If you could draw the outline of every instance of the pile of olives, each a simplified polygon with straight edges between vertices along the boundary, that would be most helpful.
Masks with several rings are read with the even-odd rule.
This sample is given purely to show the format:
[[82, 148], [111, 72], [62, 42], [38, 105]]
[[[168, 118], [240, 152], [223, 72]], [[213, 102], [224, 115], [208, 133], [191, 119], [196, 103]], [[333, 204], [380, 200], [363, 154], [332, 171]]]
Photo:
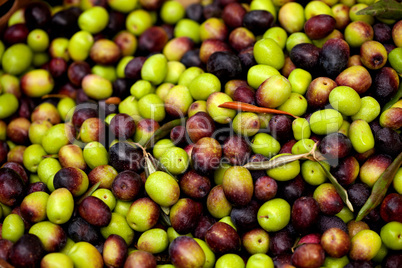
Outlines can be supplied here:
[[[29, 267], [215, 267], [219, 268], [286, 267], [316, 268], [361, 267], [402, 267], [402, 88], [402, 5], [399, 1], [349, 0], [296, 1], [286, 0], [204, 0], [198, 1], [142, 0], [55, 0], [51, 1], [32, 1], [10, 16], [0, 42], [0, 266]], [[380, 12], [375, 16], [359, 13], [365, 8], [378, 5], [393, 7], [389, 12]], [[362, 220], [357, 217], [361, 208], [379, 197]], [[220, 107], [225, 103], [233, 108]]]

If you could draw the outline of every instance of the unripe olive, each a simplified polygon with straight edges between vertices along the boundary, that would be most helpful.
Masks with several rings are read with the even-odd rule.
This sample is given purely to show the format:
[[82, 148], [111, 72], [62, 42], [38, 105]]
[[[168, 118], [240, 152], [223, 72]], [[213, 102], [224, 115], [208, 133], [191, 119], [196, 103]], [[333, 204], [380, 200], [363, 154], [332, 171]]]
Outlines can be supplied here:
[[373, 148], [374, 148], [374, 137], [371, 129], [369, 125], [366, 121], [359, 119], [353, 122], [350, 126], [349, 131], [349, 138], [351, 142], [354, 149], [359, 153], [363, 153]]
[[28, 68], [31, 64], [33, 58], [33, 54], [30, 48], [24, 44], [20, 43], [11, 46], [5, 51], [2, 57], [2, 66], [5, 72], [14, 75], [19, 75]]
[[111, 82], [108, 80], [95, 74], [87, 74], [82, 81], [82, 87], [85, 93], [88, 97], [93, 98], [98, 100], [105, 99], [111, 96], [113, 92], [113, 88]]
[[146, 80], [150, 82], [154, 85], [158, 85], [162, 83], [164, 80], [167, 74], [167, 69], [168, 69], [166, 57], [162, 54], [157, 54], [150, 57], [145, 61], [143, 66], [141, 70], [141, 76], [143, 80]]
[[78, 24], [81, 29], [85, 31], [87, 31], [93, 34], [98, 33], [104, 29], [106, 27], [109, 20], [109, 15], [106, 9], [100, 6], [95, 6], [86, 10], [79, 16], [78, 20]]
[[26, 95], [30, 97], [41, 97], [45, 95], [50, 93], [53, 89], [54, 85], [54, 81], [51, 75], [48, 71], [41, 69], [36, 69], [38, 70], [33, 70], [25, 74], [21, 79], [21, 88]]

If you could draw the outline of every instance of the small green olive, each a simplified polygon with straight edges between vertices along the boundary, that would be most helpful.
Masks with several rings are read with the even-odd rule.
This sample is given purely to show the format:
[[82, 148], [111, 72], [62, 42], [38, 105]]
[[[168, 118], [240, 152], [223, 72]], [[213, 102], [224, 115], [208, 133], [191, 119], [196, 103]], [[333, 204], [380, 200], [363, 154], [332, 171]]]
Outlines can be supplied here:
[[138, 9], [129, 13], [126, 19], [126, 27], [128, 31], [129, 31], [136, 36], [138, 36], [142, 34], [145, 30], [152, 26], [153, 22], [150, 13], [142, 9]]
[[185, 9], [180, 2], [176, 1], [166, 1], [162, 6], [160, 12], [160, 16], [163, 21], [168, 24], [175, 24], [182, 19], [185, 15]]

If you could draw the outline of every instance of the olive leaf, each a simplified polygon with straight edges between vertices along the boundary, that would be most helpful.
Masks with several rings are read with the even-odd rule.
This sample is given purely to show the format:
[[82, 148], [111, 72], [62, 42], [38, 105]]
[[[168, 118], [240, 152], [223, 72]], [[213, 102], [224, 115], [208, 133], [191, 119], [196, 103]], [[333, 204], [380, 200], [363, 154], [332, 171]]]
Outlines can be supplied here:
[[354, 210], [353, 206], [349, 200], [347, 191], [340, 185], [336, 178], [332, 175], [328, 169], [324, 167], [320, 161], [316, 161], [321, 167], [324, 171], [331, 182], [334, 186], [338, 194], [339, 194], [343, 201], [349, 209], [353, 212], [354, 212]]
[[332, 175], [328, 169], [324, 167], [325, 166], [321, 163], [321, 159], [324, 157], [321, 154], [316, 152], [315, 149], [317, 145], [317, 143], [316, 143], [311, 151], [311, 155], [317, 164], [318, 163], [323, 170], [330, 181], [343, 201], [349, 209], [353, 212], [354, 212], [354, 210], [353, 206], [349, 200], [347, 191], [340, 185], [336, 178]]
[[402, 98], [402, 83], [400, 83], [399, 88], [397, 92], [393, 98], [388, 102], [386, 103], [382, 109], [382, 113], [383, 112], [388, 109], [392, 106]]
[[274, 168], [290, 163], [294, 161], [303, 159], [315, 161], [324, 161], [325, 159], [320, 153], [316, 152], [317, 143], [315, 143], [310, 152], [304, 153], [305, 154], [289, 155], [281, 155], [275, 158], [271, 159], [267, 161], [255, 162], [250, 162], [242, 166], [250, 170], [259, 170], [270, 169]]
[[171, 226], [171, 222], [169, 216], [169, 211], [167, 211], [167, 215], [165, 211], [164, 212], [161, 206], [162, 213], [160, 213], [161, 219], [162, 224], [166, 226], [170, 226], [169, 227]]
[[392, 182], [398, 170], [402, 163], [402, 151], [394, 160], [391, 164], [382, 174], [373, 186], [371, 194], [368, 199], [358, 213], [357, 218], [356, 216], [356, 221], [360, 221], [368, 214], [379, 205], [380, 205], [384, 198], [390, 185]]
[[145, 149], [152, 148], [158, 140], [162, 139], [164, 137], [168, 134], [169, 134], [172, 129], [176, 126], [184, 125], [186, 118], [179, 118], [181, 119], [176, 119], [166, 123], [154, 132], [152, 136], [146, 141], [142, 144]]
[[342, 187], [334, 176], [322, 165], [320, 161], [324, 161], [325, 159], [320, 153], [316, 152], [317, 142], [310, 152], [304, 154], [294, 155], [282, 155], [275, 158], [267, 161], [257, 162], [250, 162], [242, 166], [250, 170], [259, 170], [270, 169], [278, 167], [289, 163], [294, 161], [303, 159], [310, 160], [318, 163], [324, 171], [331, 182], [334, 186], [338, 194], [339, 194], [343, 201], [352, 212], [354, 211], [353, 207], [348, 197], [347, 191]]
[[292, 162], [297, 160], [304, 159], [310, 155], [310, 153], [304, 153], [306, 154], [292, 155], [283, 155], [276, 157], [278, 158], [271, 159], [267, 161], [255, 162], [250, 162], [242, 166], [250, 170], [257, 170], [272, 169]]
[[151, 154], [148, 153], [144, 155], [145, 161], [145, 171], [146, 177], [147, 177], [153, 173], [157, 171], [157, 169], [155, 163], [152, 158], [153, 158]]
[[356, 13], [358, 15], [369, 15], [384, 19], [393, 19], [398, 20], [402, 18], [402, 3], [400, 3], [394, 0], [384, 0], [376, 2], [368, 7], [361, 10]]
[[163, 214], [169, 215], [170, 211], [170, 207], [160, 206], [161, 210], [165, 213]]
[[153, 157], [152, 157], [155, 164], [158, 170], [162, 171], [169, 174], [172, 177], [178, 182], [178, 181], [177, 177], [168, 170], [159, 160]]
[[88, 189], [86, 193], [77, 201], [77, 205], [79, 205], [85, 198], [90, 196], [97, 190], [101, 183], [100, 181], [98, 182]]

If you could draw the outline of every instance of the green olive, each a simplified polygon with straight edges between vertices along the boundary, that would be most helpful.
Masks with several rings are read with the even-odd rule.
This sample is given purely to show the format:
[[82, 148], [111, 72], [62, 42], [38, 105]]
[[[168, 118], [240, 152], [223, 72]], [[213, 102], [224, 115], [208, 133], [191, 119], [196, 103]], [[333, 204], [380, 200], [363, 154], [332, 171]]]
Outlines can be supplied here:
[[22, 73], [32, 64], [33, 54], [30, 48], [24, 44], [20, 43], [11, 46], [7, 48], [2, 57], [2, 66], [5, 72], [14, 75], [18, 75]]
[[24, 234], [25, 227], [22, 218], [17, 214], [8, 214], [10, 215], [6, 216], [3, 222], [1, 233], [2, 237], [2, 239], [6, 239], [9, 240], [14, 243]]
[[304, 118], [297, 118], [292, 122], [292, 126], [293, 134], [296, 140], [299, 140], [306, 139], [310, 138], [311, 132], [310, 127], [308, 121]]
[[353, 122], [350, 126], [349, 131], [349, 138], [351, 142], [354, 149], [359, 153], [363, 153], [373, 148], [375, 143], [373, 134], [371, 129], [369, 125], [366, 121], [359, 119], [354, 121]]
[[174, 29], [174, 37], [183, 37], [181, 36], [187, 37], [191, 39], [196, 43], [200, 43], [200, 33], [199, 35], [200, 29], [200, 25], [196, 22], [192, 20], [188, 19], [181, 19], [176, 25]]
[[91, 141], [93, 142], [90, 142], [84, 147], [83, 152], [83, 157], [89, 168], [93, 169], [98, 166], [107, 165], [108, 163], [108, 153], [106, 149], [101, 143], [95, 141]]
[[303, 32], [297, 32], [290, 34], [286, 42], [286, 48], [289, 53], [290, 53], [293, 47], [298, 44], [305, 43], [309, 43], [311, 44], [312, 42], [307, 35]]
[[94, 74], [87, 74], [82, 81], [82, 89], [84, 90], [85, 94], [92, 98], [99, 100], [104, 99], [105, 99], [111, 96], [113, 92], [113, 88], [112, 83], [108, 80], [98, 75]]
[[162, 206], [168, 207], [176, 203], [179, 198], [180, 194], [180, 188], [177, 182], [173, 177], [166, 173], [161, 171], [157, 171], [148, 176], [145, 185], [145, 189], [147, 193], [152, 200], [158, 204]]
[[35, 52], [43, 52], [48, 48], [49, 44], [49, 37], [47, 33], [44, 30], [40, 29], [36, 29], [34, 30], [33, 30], [28, 34], [27, 41], [28, 46]]
[[150, 82], [154, 85], [158, 85], [162, 83], [164, 80], [167, 74], [168, 68], [167, 61], [166, 57], [162, 54], [155, 54], [157, 55], [153, 55], [146, 60], [143, 65], [141, 71], [141, 76], [143, 80], [146, 80]]
[[130, 13], [129, 14], [126, 19], [126, 27], [128, 31], [129, 31], [136, 36], [138, 36], [142, 34], [145, 30], [152, 26], [153, 22], [150, 13], [142, 9], [139, 9], [135, 10]]
[[157, 141], [153, 148], [153, 156], [157, 158], [158, 159], [169, 149], [176, 146], [174, 144], [170, 139], [162, 139], [162, 140]]
[[[267, 175], [278, 181], [287, 181], [295, 178], [300, 172], [300, 165], [299, 160], [297, 160], [287, 164], [276, 167], [272, 169], [269, 169], [266, 171]], [[271, 159], [274, 159], [282, 155], [291, 155], [289, 154], [280, 154], [275, 156]]]
[[138, 0], [108, 0], [107, 2], [111, 9], [124, 13], [127, 13], [132, 11], [133, 10], [134, 10], [138, 3]]
[[288, 98], [283, 104], [278, 107], [278, 111], [279, 110], [285, 111], [296, 116], [300, 116], [304, 115], [307, 110], [308, 106], [308, 104], [306, 98], [302, 95], [301, 94], [292, 92]]
[[270, 38], [274, 40], [279, 46], [282, 49], [284, 49], [286, 44], [286, 41], [288, 36], [286, 32], [283, 28], [279, 27], [271, 27], [264, 33], [263, 38]]
[[244, 112], [237, 114], [234, 119], [232, 126], [234, 131], [239, 134], [246, 136], [252, 136], [256, 134], [259, 131], [260, 127], [260, 122], [258, 117], [255, 113], [248, 112]]
[[131, 117], [135, 117], [140, 115], [139, 109], [138, 106], [138, 102], [135, 98], [134, 96], [129, 96], [126, 98], [120, 103], [118, 108], [120, 113], [124, 113], [130, 115]]
[[146, 95], [148, 94], [155, 93], [155, 89], [153, 85], [148, 81], [144, 80], [138, 80], [131, 86], [130, 90], [130, 94], [136, 98], [136, 99], [140, 99]]
[[49, 93], [53, 90], [54, 86], [54, 81], [51, 75], [47, 70], [41, 69], [38, 69], [27, 72], [21, 79], [21, 87], [23, 91], [27, 96], [32, 97], [41, 97]]
[[55, 175], [62, 167], [60, 163], [57, 159], [49, 157], [44, 159], [39, 163], [37, 171], [38, 175], [40, 179], [43, 183], [47, 184], [47, 182], [50, 177]]
[[169, 61], [167, 64], [167, 72], [164, 82], [167, 83], [177, 84], [179, 79], [181, 75], [186, 69], [185, 65], [182, 63], [178, 61]]
[[116, 199], [111, 190], [100, 188], [102, 189], [97, 189], [92, 195], [102, 200], [110, 209], [112, 211], [115, 209], [116, 205]]
[[343, 118], [341, 114], [337, 111], [333, 109], [327, 109], [323, 110], [320, 110], [313, 113], [310, 118], [310, 127], [312, 132], [319, 135], [329, 134], [330, 133], [337, 132], [341, 126], [343, 122]]
[[185, 9], [182, 5], [182, 4], [177, 1], [166, 1], [162, 6], [160, 12], [160, 16], [163, 21], [168, 24], [175, 24], [182, 19], [185, 15]]
[[172, 174], [177, 175], [182, 173], [186, 171], [189, 165], [189, 158], [187, 152], [181, 148], [177, 147], [173, 147], [168, 149], [162, 154], [162, 155], [159, 160]]
[[19, 106], [18, 100], [15, 96], [15, 95], [9, 93], [5, 93], [5, 94], [0, 95], [0, 119], [5, 119], [7, 118], [16, 112]]
[[94, 65], [91, 70], [93, 74], [95, 74], [112, 82], [114, 82], [117, 78], [116, 68], [113, 66]]
[[43, 145], [37, 144], [32, 144], [26, 148], [23, 154], [23, 164], [26, 169], [31, 172], [36, 173], [38, 168], [39, 163], [43, 160], [43, 156], [48, 155], [42, 146]]
[[254, 153], [263, 155], [266, 157], [270, 158], [277, 154], [280, 150], [280, 143], [274, 138], [270, 135], [266, 133], [258, 133], [253, 138], [251, 146]]
[[183, 85], [189, 87], [190, 83], [199, 75], [204, 73], [204, 72], [201, 68], [197, 67], [191, 67], [187, 69], [180, 75], [178, 82], [178, 85]]
[[360, 110], [361, 104], [361, 100], [359, 95], [353, 88], [346, 86], [339, 86], [335, 88], [330, 92], [329, 97], [329, 101], [332, 107], [334, 108], [346, 116], [351, 116], [355, 114]]
[[48, 131], [42, 141], [42, 145], [45, 150], [48, 154], [57, 154], [61, 147], [70, 143], [69, 136], [70, 133], [68, 133], [69, 129], [67, 128], [69, 128], [67, 124], [59, 124], [52, 126]]
[[62, 98], [57, 105], [57, 109], [59, 113], [62, 120], [66, 122], [67, 121], [70, 119], [71, 119], [75, 109], [76, 103], [74, 99], [70, 98], [66, 97], [68, 98]]
[[257, 64], [263, 64], [271, 66], [278, 70], [282, 68], [284, 65], [285, 57], [282, 49], [273, 39], [269, 38], [265, 38], [256, 42], [254, 46], [253, 53]]
[[109, 19], [109, 14], [105, 8], [100, 6], [95, 6], [86, 10], [82, 13], [81, 14], [78, 19], [78, 24], [81, 29], [82, 30], [87, 31], [92, 34], [95, 34], [100, 32], [107, 26]]
[[105, 227], [101, 227], [100, 231], [102, 235], [105, 239], [111, 235], [112, 234], [116, 234], [122, 237], [129, 246], [132, 242], [134, 238], [134, 232], [130, 227], [127, 222], [124, 216], [123, 216], [118, 213], [112, 213], [112, 215], [110, 223]]
[[70, 191], [65, 188], [61, 188], [54, 190], [51, 194], [48, 199], [46, 210], [48, 219], [55, 224], [63, 224], [67, 222], [71, 217], [73, 213], [74, 209], [74, 200], [72, 195]]
[[207, 100], [208, 98], [212, 93], [221, 91], [221, 84], [218, 78], [214, 75], [210, 73], [202, 73], [195, 77], [188, 86], [193, 99], [198, 100]]
[[351, 117], [352, 120], [362, 119], [369, 123], [375, 119], [379, 115], [381, 110], [381, 106], [380, 105], [376, 99], [370, 96], [366, 96], [362, 98], [361, 99], [361, 106], [358, 112], [352, 116]]
[[68, 43], [68, 53], [71, 58], [75, 61], [84, 61], [89, 55], [90, 50], [94, 42], [94, 39], [90, 32], [86, 31], [79, 31], [74, 34], [70, 39]]
[[138, 108], [140, 115], [144, 118], [152, 119], [158, 122], [162, 121], [165, 117], [166, 113], [165, 112], [164, 102], [155, 94], [148, 94], [140, 99], [138, 102]]
[[125, 78], [125, 68], [128, 63], [129, 62], [135, 57], [133, 56], [124, 56], [118, 63], [116, 69], [116, 74], [118, 78]]
[[271, 66], [259, 64], [253, 66], [248, 70], [247, 77], [247, 82], [249, 85], [255, 89], [257, 89], [263, 82], [269, 78], [274, 75], [280, 75], [280, 73], [278, 70]]

